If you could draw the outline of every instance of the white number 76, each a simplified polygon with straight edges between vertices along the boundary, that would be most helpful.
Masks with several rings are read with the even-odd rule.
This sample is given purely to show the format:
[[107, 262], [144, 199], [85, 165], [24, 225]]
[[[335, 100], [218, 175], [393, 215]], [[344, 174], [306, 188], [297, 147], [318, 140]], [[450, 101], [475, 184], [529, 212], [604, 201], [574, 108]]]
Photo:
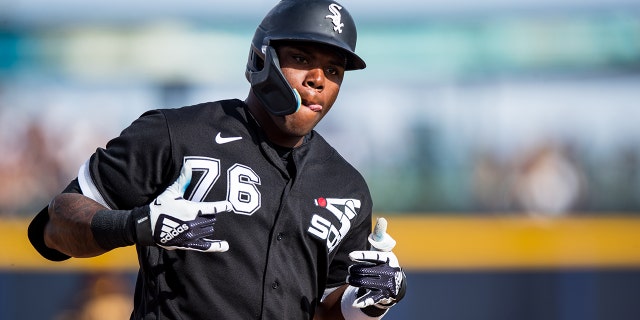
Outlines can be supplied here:
[[[236, 163], [227, 170], [227, 199], [233, 206], [235, 213], [246, 215], [251, 215], [257, 211], [261, 206], [261, 193], [256, 186], [261, 184], [260, 177], [250, 168], [244, 165]], [[202, 174], [198, 181], [192, 181], [193, 191], [187, 200], [199, 202], [203, 201], [221, 175], [220, 160], [212, 158], [191, 156], [183, 158], [186, 164], [187, 160], [191, 165], [193, 171], [201, 172]]]

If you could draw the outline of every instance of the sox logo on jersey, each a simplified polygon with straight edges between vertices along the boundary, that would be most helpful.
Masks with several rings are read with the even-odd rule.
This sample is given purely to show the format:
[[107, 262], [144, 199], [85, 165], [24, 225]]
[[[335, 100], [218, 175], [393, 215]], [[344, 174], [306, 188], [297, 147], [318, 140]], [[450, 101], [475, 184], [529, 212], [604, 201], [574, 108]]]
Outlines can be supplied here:
[[311, 234], [325, 241], [329, 252], [333, 251], [351, 228], [351, 221], [357, 214], [356, 210], [360, 208], [361, 202], [357, 199], [322, 198], [322, 197], [314, 200], [316, 206], [329, 210], [338, 220], [340, 225], [337, 227], [328, 220], [317, 214], [312, 217], [308, 231]]

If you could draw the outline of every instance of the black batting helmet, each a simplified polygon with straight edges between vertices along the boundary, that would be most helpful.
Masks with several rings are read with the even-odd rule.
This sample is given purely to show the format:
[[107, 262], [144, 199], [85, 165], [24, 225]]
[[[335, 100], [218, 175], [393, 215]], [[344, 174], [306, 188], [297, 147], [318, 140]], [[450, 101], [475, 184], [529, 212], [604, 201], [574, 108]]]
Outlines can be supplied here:
[[247, 72], [255, 72], [260, 70], [261, 64], [256, 58], [265, 59], [265, 46], [269, 46], [275, 41], [304, 41], [320, 43], [336, 47], [344, 53], [347, 59], [346, 70], [356, 70], [365, 68], [366, 64], [355, 52], [357, 37], [357, 32], [354, 20], [346, 9], [340, 4], [334, 1], [324, 0], [282, 0], [266, 15], [256, 30], [251, 45], [251, 50], [247, 67]]

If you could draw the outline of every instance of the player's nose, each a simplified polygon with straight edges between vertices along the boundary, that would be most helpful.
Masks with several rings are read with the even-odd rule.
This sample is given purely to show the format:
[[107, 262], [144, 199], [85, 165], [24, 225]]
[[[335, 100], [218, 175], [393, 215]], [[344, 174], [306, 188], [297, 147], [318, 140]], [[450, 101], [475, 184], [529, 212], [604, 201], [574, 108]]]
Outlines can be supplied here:
[[324, 88], [324, 84], [325, 78], [323, 70], [319, 67], [314, 67], [316, 68], [309, 69], [306, 75], [305, 80], [305, 85], [320, 91]]

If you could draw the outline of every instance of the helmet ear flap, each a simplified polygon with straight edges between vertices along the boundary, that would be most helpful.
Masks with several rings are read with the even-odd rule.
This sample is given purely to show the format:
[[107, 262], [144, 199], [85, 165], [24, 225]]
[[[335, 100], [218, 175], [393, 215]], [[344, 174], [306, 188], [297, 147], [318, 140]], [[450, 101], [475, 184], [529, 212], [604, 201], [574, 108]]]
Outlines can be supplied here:
[[[297, 90], [292, 88], [282, 73], [277, 55], [275, 49], [270, 46], [265, 46], [265, 57], [262, 68], [258, 69], [253, 69], [259, 71], [253, 71], [248, 69], [246, 74], [254, 93], [267, 110], [274, 115], [282, 116], [294, 113], [301, 107], [301, 98]], [[254, 52], [258, 60], [260, 57]]]
[[258, 54], [254, 48], [255, 47], [251, 47], [249, 52], [247, 65], [245, 73], [245, 76], [248, 81], [251, 82], [251, 73], [253, 73], [261, 71], [264, 67], [264, 59]]

